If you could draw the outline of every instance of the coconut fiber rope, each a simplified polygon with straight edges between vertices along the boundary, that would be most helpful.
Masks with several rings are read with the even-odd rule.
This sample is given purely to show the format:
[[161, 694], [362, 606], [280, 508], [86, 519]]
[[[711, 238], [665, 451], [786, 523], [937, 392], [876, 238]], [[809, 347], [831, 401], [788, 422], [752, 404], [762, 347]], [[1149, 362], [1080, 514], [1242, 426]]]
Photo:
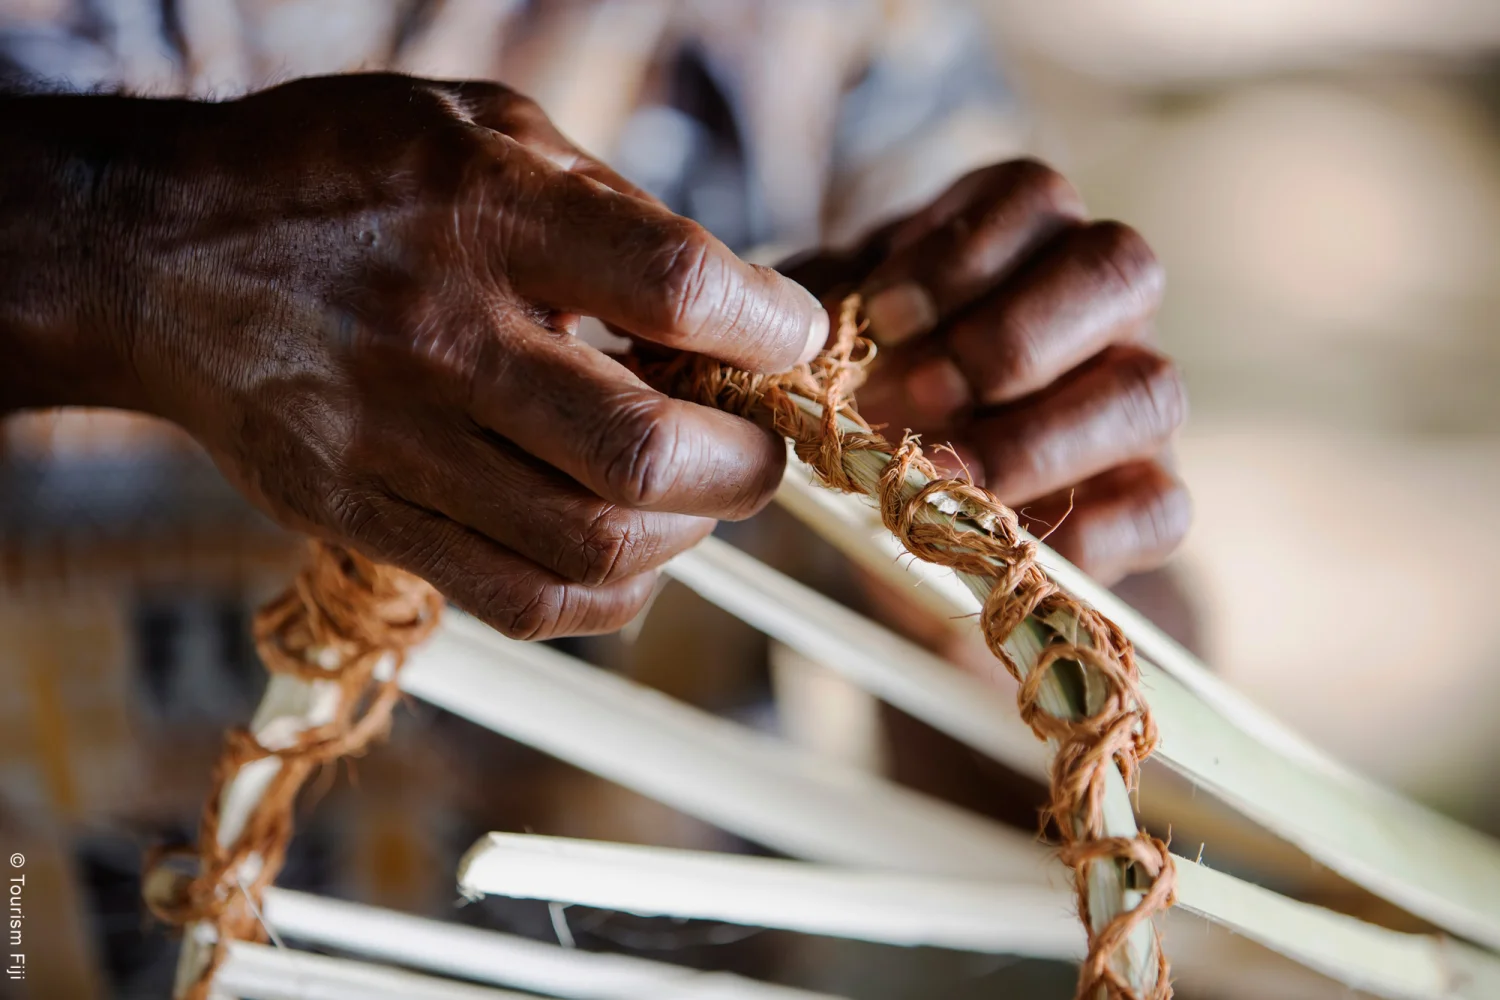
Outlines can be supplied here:
[[[1126, 838], [1106, 834], [1104, 807], [1109, 768], [1117, 768], [1128, 790], [1135, 790], [1141, 763], [1158, 744], [1157, 729], [1142, 695], [1132, 646], [1117, 626], [1052, 583], [1035, 563], [1036, 545], [1024, 536], [1015, 513], [974, 482], [941, 476], [911, 433], [893, 445], [858, 415], [852, 396], [874, 354], [873, 344], [861, 336], [858, 298], [845, 299], [833, 344], [809, 365], [778, 376], [751, 375], [695, 355], [643, 360], [636, 366], [647, 380], [679, 396], [763, 421], [789, 440], [826, 487], [873, 497], [885, 524], [913, 556], [993, 583], [980, 617], [986, 644], [1019, 683], [1019, 712], [1038, 737], [1055, 744], [1048, 815], [1061, 839], [1061, 859], [1074, 870], [1080, 914], [1088, 935], [1088, 953], [1080, 972], [1079, 1000], [1167, 1000], [1172, 996], [1168, 965], [1154, 928], [1155, 984], [1144, 994], [1119, 971], [1121, 963], [1113, 961], [1135, 931], [1174, 903], [1175, 872], [1165, 843], [1144, 833]], [[1141, 893], [1139, 902], [1096, 929], [1091, 914], [1090, 870], [1097, 864], [1118, 864]], [[1041, 693], [1048, 674], [1071, 663], [1101, 695], [1093, 712], [1064, 717], [1043, 708]], [[1005, 649], [1006, 638], [1029, 617], [1038, 622], [1076, 622], [1075, 642], [1056, 633], [1028, 672]], [[890, 460], [873, 490], [852, 476], [846, 458], [858, 451], [874, 452]], [[968, 531], [932, 516], [934, 505], [961, 513]], [[816, 417], [798, 399], [820, 404]], [[927, 482], [913, 491], [911, 480]]]
[[[417, 577], [371, 561], [342, 547], [314, 542], [310, 560], [289, 588], [260, 611], [253, 626], [257, 651], [269, 672], [337, 686], [339, 698], [331, 720], [298, 733], [289, 746], [268, 749], [247, 729], [231, 730], [213, 775], [213, 785], [201, 822], [198, 842], [199, 872], [173, 900], [147, 899], [157, 917], [177, 925], [207, 923], [216, 931], [213, 956], [186, 996], [190, 1000], [208, 998], [212, 979], [232, 940], [263, 940], [260, 898], [281, 870], [293, 831], [297, 795], [315, 773], [342, 758], [356, 756], [388, 732], [393, 709], [401, 696], [394, 677], [408, 649], [429, 635], [439, 619], [443, 601], [434, 589]], [[273, 756], [281, 763], [237, 836], [226, 845], [219, 842], [224, 791], [247, 764]], [[376, 669], [388, 657], [392, 667], [389, 678], [376, 679]], [[148, 872], [162, 858], [148, 859]]]

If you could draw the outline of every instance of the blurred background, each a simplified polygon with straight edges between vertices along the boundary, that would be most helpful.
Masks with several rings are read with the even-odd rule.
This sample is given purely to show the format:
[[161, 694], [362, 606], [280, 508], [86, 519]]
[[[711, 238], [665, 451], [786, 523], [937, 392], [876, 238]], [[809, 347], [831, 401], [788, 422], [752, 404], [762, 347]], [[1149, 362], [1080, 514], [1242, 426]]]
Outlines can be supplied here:
[[[1488, 0], [1049, 1], [841, 0], [0, 0], [0, 71], [19, 84], [224, 97], [299, 75], [390, 67], [423, 75], [500, 79], [535, 97], [568, 135], [741, 250], [765, 258], [854, 235], [930, 198], [971, 166], [1027, 153], [1047, 159], [1075, 181], [1093, 210], [1140, 228], [1166, 263], [1170, 287], [1158, 334], [1185, 372], [1194, 408], [1177, 450], [1197, 507], [1194, 531], [1167, 573], [1121, 587], [1239, 688], [1339, 757], [1475, 825], [1500, 829], [1500, 634], [1493, 627], [1500, 574], [1500, 143], [1500, 5]], [[145, 920], [137, 903], [141, 848], [191, 837], [223, 727], [248, 719], [263, 680], [245, 633], [255, 606], [293, 573], [301, 548], [243, 505], [173, 428], [116, 413], [13, 416], [0, 437], [0, 832], [26, 840], [39, 891], [27, 919], [54, 957], [32, 959], [32, 998], [165, 998], [176, 944]], [[510, 829], [700, 847], [755, 848], [421, 705], [398, 724], [397, 747], [359, 761], [359, 786], [333, 781], [301, 835], [283, 883], [549, 937], [547, 911], [518, 904], [451, 911], [454, 859], [482, 829]], [[1034, 822], [1037, 789], [974, 765], [915, 724], [873, 706], [672, 587], [633, 637], [574, 644], [571, 649], [687, 700], [1026, 825]], [[782, 979], [861, 998], [1071, 995], [1072, 971], [1036, 963], [847, 946], [593, 914], [581, 917], [580, 943]], [[1284, 889], [1404, 927], [1399, 918], [1204, 806], [1180, 829], [1210, 831], [1208, 854]], [[772, 514], [732, 538], [840, 594], [854, 591], [835, 561]], [[1347, 996], [1306, 982], [1277, 996]]]

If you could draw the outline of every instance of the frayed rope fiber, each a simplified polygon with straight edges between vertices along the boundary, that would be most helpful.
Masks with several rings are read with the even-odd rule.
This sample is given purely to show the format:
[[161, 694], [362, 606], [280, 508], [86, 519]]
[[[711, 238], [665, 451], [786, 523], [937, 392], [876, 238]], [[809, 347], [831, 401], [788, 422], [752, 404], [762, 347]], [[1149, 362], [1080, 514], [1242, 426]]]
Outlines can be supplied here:
[[[1055, 586], [1035, 564], [1036, 545], [1023, 536], [1016, 514], [974, 482], [942, 477], [910, 432], [894, 445], [859, 416], [852, 397], [874, 355], [874, 344], [861, 336], [858, 297], [845, 299], [833, 344], [808, 365], [774, 377], [744, 373], [698, 355], [638, 359], [636, 369], [647, 381], [675, 395], [764, 422], [792, 442], [796, 453], [828, 488], [873, 497], [885, 525], [913, 556], [993, 583], [980, 617], [987, 645], [1019, 683], [1019, 712], [1038, 737], [1056, 744], [1048, 812], [1062, 840], [1060, 856], [1074, 871], [1080, 914], [1088, 935], [1088, 953], [1080, 972], [1078, 1000], [1168, 1000], [1172, 995], [1168, 964], [1154, 928], [1155, 975], [1145, 994], [1126, 978], [1115, 960], [1135, 930], [1174, 904], [1175, 870], [1165, 843], [1144, 833], [1128, 838], [1106, 836], [1104, 805], [1108, 769], [1116, 767], [1129, 790], [1136, 789], [1141, 762], [1153, 752], [1160, 737], [1141, 692], [1132, 644], [1114, 623]], [[1096, 710], [1082, 717], [1062, 717], [1046, 711], [1040, 699], [1044, 679], [1063, 664], [1074, 664], [1104, 693]], [[1098, 863], [1119, 864], [1142, 894], [1139, 902], [1096, 930], [1091, 917], [1090, 869]], [[1006, 651], [1005, 640], [1029, 617], [1039, 621], [1076, 621], [1078, 643], [1056, 637], [1027, 672]], [[889, 459], [874, 490], [852, 476], [847, 457], [863, 450]], [[972, 530], [962, 530], [934, 516], [934, 504], [960, 512]], [[817, 403], [822, 412], [813, 414], [799, 400]]]

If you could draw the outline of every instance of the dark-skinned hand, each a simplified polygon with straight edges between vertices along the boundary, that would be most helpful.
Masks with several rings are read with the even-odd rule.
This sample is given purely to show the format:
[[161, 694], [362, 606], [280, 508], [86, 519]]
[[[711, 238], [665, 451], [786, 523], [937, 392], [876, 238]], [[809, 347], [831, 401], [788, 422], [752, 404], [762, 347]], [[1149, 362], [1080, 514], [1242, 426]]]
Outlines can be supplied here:
[[636, 338], [713, 356], [747, 369], [778, 372], [810, 357], [826, 340], [828, 319], [814, 297], [774, 271], [745, 264], [693, 222], [668, 212], [562, 138], [533, 103], [500, 86], [369, 75], [301, 80], [225, 104], [90, 97], [7, 98], [0, 116], [0, 339], [20, 366], [0, 375], [0, 408], [72, 404], [124, 406], [168, 417], [195, 435], [234, 484], [283, 525], [343, 543], [425, 577], [453, 601], [509, 635], [527, 638], [610, 631], [629, 621], [649, 597], [656, 567], [708, 534], [717, 518], [747, 518], [771, 498], [784, 468], [784, 445], [750, 421], [661, 395], [573, 335], [579, 314], [596, 316]]
[[[649, 594], [655, 567], [707, 534], [715, 518], [744, 518], [766, 503], [783, 469], [780, 443], [746, 421], [659, 395], [572, 335], [578, 314], [595, 315], [637, 338], [708, 354], [752, 370], [777, 371], [807, 357], [825, 338], [827, 318], [797, 285], [740, 261], [693, 223], [669, 213], [562, 138], [533, 103], [501, 87], [376, 75], [304, 80], [226, 104], [91, 97], [6, 98], [0, 162], [0, 335], [15, 362], [0, 374], [0, 406], [115, 405], [161, 414], [193, 432], [232, 480], [282, 524], [351, 545], [429, 578], [451, 599], [511, 635], [535, 637], [613, 630], [634, 615]], [[1073, 513], [1049, 540], [1103, 578], [1157, 561], [1182, 533], [1187, 504], [1158, 457], [1183, 408], [1171, 366], [1142, 344], [1161, 284], [1154, 262], [1132, 232], [1111, 224], [1085, 225], [1071, 188], [1036, 164], [1012, 164], [973, 174], [927, 209], [882, 230], [855, 254], [828, 256], [796, 273], [833, 302], [841, 290], [862, 286], [886, 357], [861, 399], [873, 418], [953, 440], [995, 489], [1045, 528], [1074, 500]]]
[[880, 356], [858, 398], [863, 415], [896, 435], [907, 428], [921, 432], [927, 446], [950, 441], [965, 466], [1053, 547], [1103, 583], [1159, 565], [1185, 535], [1191, 514], [1187, 494], [1168, 461], [1169, 441], [1187, 413], [1184, 389], [1173, 364], [1152, 343], [1152, 320], [1163, 293], [1163, 269], [1138, 233], [1116, 222], [1089, 222], [1078, 195], [1063, 177], [1037, 162], [1024, 160], [987, 167], [965, 176], [926, 208], [889, 224], [850, 252], [816, 254], [784, 269], [832, 305], [847, 292], [860, 290]]

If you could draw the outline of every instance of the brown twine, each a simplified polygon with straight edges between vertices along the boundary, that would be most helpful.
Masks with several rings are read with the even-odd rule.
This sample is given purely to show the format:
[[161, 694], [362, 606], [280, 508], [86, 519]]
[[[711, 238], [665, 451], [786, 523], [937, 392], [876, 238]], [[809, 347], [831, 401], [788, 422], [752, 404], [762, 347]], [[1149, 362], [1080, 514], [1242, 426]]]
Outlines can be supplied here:
[[[310, 561], [287, 590], [259, 611], [253, 627], [257, 650], [268, 671], [338, 685], [341, 693], [333, 720], [302, 732], [292, 746], [273, 750], [262, 746], [248, 729], [231, 730], [213, 773], [213, 786], [201, 820], [198, 845], [199, 873], [175, 898], [146, 900], [157, 917], [178, 926], [206, 921], [218, 932], [215, 950], [205, 971], [187, 994], [188, 1000], [207, 1000], [213, 974], [225, 958], [230, 940], [263, 940], [259, 911], [261, 896], [282, 868], [293, 830], [295, 802], [301, 789], [317, 770], [344, 757], [357, 756], [388, 732], [394, 707], [401, 697], [395, 678], [407, 650], [424, 639], [436, 625], [443, 607], [440, 595], [423, 580], [335, 545], [313, 542]], [[228, 848], [219, 845], [220, 806], [226, 785], [249, 763], [272, 756], [282, 763], [238, 836]], [[241, 867], [254, 855], [261, 861], [249, 882], [241, 882]], [[376, 668], [388, 656], [393, 659], [391, 678], [376, 680]], [[147, 858], [148, 871], [166, 858], [164, 851]], [[336, 664], [327, 670], [319, 662]]]
[[[986, 644], [1020, 684], [1018, 701], [1022, 717], [1038, 737], [1056, 743], [1048, 811], [1062, 839], [1061, 858], [1073, 869], [1080, 913], [1088, 935], [1088, 954], [1082, 966], [1077, 995], [1079, 999], [1162, 1000], [1172, 997], [1169, 970], [1158, 932], [1154, 937], [1158, 966], [1156, 984], [1145, 998], [1113, 968], [1112, 960], [1135, 930], [1174, 903], [1175, 871], [1165, 844], [1143, 832], [1132, 838], [1106, 837], [1103, 807], [1109, 769], [1115, 768], [1134, 791], [1141, 763], [1158, 745], [1158, 731], [1141, 693], [1132, 645], [1112, 622], [1055, 586], [1035, 564], [1035, 544], [1023, 537], [1017, 515], [986, 490], [966, 480], [941, 477], [910, 432], [894, 446], [858, 415], [852, 396], [874, 354], [874, 344], [861, 336], [858, 297], [845, 299], [833, 345], [808, 365], [778, 376], [752, 375], [695, 355], [653, 357], [644, 351], [633, 362], [643, 377], [677, 395], [763, 421], [792, 442], [795, 451], [830, 489], [873, 496], [884, 523], [914, 557], [993, 582], [980, 617]], [[1090, 915], [1088, 876], [1093, 864], [1119, 864], [1145, 890], [1140, 902], [1095, 931]], [[1047, 676], [1063, 667], [1083, 671], [1100, 691], [1095, 708], [1081, 718], [1053, 715], [1039, 699]], [[1076, 642], [1057, 636], [1042, 652], [1032, 670], [1024, 675], [1003, 645], [1015, 628], [1030, 618], [1076, 621]], [[874, 451], [890, 459], [873, 493], [852, 479], [845, 459], [856, 451]], [[959, 530], [935, 516], [932, 500], [956, 509], [979, 530]], [[795, 398], [821, 403], [822, 415], [815, 423]], [[913, 474], [930, 480], [911, 496], [902, 496]]]

